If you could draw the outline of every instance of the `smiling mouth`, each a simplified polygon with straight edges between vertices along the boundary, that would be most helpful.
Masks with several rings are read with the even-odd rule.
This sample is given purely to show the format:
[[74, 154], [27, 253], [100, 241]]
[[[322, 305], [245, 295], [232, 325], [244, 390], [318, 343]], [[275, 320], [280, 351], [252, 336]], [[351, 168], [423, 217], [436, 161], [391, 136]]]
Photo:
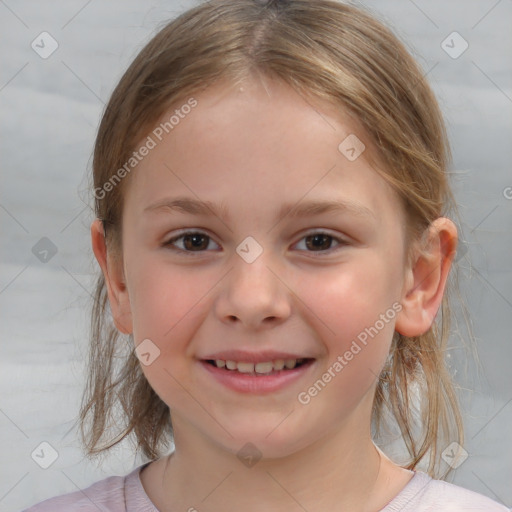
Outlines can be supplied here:
[[216, 368], [229, 372], [240, 374], [246, 374], [249, 376], [265, 376], [287, 371], [312, 363], [315, 360], [311, 358], [303, 358], [299, 359], [276, 360], [256, 363], [250, 362], [240, 362], [229, 360], [223, 360], [219, 359], [213, 360], [203, 360], [208, 364]]

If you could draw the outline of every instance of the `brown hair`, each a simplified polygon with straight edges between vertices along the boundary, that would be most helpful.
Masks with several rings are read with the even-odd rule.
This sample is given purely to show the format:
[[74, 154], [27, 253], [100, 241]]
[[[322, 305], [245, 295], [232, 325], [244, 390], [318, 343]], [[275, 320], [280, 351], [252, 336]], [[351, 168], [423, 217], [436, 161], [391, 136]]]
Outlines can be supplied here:
[[[441, 111], [421, 69], [396, 36], [372, 15], [359, 8], [329, 0], [261, 1], [251, 0], [212, 0], [187, 11], [164, 27], [139, 53], [114, 90], [101, 121], [94, 151], [93, 176], [95, 190], [102, 188], [130, 157], [137, 144], [169, 108], [221, 79], [236, 81], [254, 72], [285, 82], [300, 93], [327, 100], [360, 122], [378, 149], [379, 166], [375, 168], [392, 185], [402, 199], [408, 220], [408, 240], [418, 240], [432, 221], [442, 215], [454, 204], [446, 173], [450, 152]], [[172, 439], [172, 427], [169, 408], [152, 389], [145, 377], [135, 354], [132, 336], [124, 336], [114, 327], [109, 309], [104, 276], [99, 274], [91, 320], [91, 340], [87, 383], [79, 417], [83, 444], [89, 457], [110, 449], [130, 434], [135, 433], [138, 448], [150, 459], [159, 458]], [[409, 454], [406, 468], [413, 469], [428, 455], [428, 472], [435, 477], [441, 450], [451, 441], [463, 442], [462, 422], [452, 381], [444, 361], [450, 321], [449, 296], [447, 292], [435, 322], [426, 334], [411, 339], [395, 332], [388, 362], [379, 379], [374, 401], [373, 416], [378, 434], [387, 411], [398, 427]], [[125, 179], [101, 196], [95, 195], [95, 213], [104, 223], [108, 250], [121, 257], [121, 227], [124, 189], [129, 179]], [[114, 420], [114, 406], [122, 406], [121, 427]], [[415, 408], [420, 412], [420, 420], [415, 422]], [[411, 393], [411, 386], [418, 386], [419, 393]]]

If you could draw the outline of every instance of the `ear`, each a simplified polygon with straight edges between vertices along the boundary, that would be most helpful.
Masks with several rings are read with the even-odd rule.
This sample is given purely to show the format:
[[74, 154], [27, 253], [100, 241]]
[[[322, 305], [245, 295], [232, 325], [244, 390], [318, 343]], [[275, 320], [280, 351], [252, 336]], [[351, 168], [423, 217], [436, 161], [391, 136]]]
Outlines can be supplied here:
[[428, 331], [432, 324], [441, 304], [449, 272], [455, 255], [457, 244], [457, 229], [453, 222], [446, 218], [440, 217], [431, 223], [425, 234], [425, 245], [416, 256], [411, 266], [407, 271], [401, 303], [403, 308], [397, 317], [395, 330], [401, 334], [408, 337], [418, 336]]
[[114, 322], [118, 330], [125, 334], [131, 334], [133, 329], [131, 310], [128, 294], [124, 278], [124, 272], [122, 268], [121, 258], [114, 258], [114, 255], [108, 253], [107, 249], [102, 221], [96, 218], [91, 226], [91, 238], [93, 251], [105, 278], [110, 306], [112, 313]]

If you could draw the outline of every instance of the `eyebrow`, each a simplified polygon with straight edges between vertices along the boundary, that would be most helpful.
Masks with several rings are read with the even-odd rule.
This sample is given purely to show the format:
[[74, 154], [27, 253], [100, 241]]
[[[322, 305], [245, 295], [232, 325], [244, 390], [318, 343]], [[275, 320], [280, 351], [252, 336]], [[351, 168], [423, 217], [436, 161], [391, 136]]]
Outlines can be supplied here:
[[[376, 220], [376, 216], [373, 211], [361, 204], [352, 201], [330, 200], [315, 201], [311, 200], [294, 204], [283, 204], [276, 213], [276, 219], [281, 219], [286, 216], [297, 218], [327, 213], [346, 213], [363, 217], [370, 217]], [[210, 201], [204, 201], [186, 197], [177, 197], [175, 198], [164, 198], [146, 207], [143, 212], [151, 212], [174, 211], [196, 215], [208, 215], [212, 214], [224, 220], [229, 219], [229, 212], [225, 202], [218, 205]]]

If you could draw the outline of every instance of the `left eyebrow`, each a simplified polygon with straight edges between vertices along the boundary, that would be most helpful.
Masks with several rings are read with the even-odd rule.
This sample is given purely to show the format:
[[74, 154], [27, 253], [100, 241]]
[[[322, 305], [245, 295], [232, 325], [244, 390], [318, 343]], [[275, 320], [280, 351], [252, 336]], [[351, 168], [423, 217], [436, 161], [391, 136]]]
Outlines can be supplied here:
[[[319, 201], [318, 200], [304, 202], [297, 204], [283, 204], [276, 213], [276, 221], [288, 215], [294, 218], [304, 217], [326, 213], [346, 213], [363, 217], [370, 217], [376, 220], [376, 216], [374, 212], [362, 204], [351, 201], [329, 200]], [[229, 212], [225, 202], [218, 205], [210, 201], [203, 201], [192, 198], [184, 197], [179, 197], [175, 198], [164, 198], [146, 207], [143, 212], [168, 211], [176, 211], [182, 213], [188, 213], [194, 215], [207, 215], [212, 214], [224, 220], [229, 219]]]

